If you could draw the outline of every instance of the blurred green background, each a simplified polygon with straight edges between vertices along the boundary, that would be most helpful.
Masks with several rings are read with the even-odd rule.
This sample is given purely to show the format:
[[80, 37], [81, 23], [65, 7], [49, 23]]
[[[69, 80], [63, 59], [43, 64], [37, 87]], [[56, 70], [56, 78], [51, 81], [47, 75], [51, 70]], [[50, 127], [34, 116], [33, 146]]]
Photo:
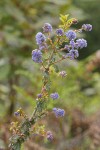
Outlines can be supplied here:
[[31, 115], [34, 108], [36, 95], [38, 94], [41, 88], [42, 83], [41, 78], [42, 74], [41, 73], [38, 65], [32, 62], [31, 57], [31, 51], [36, 48], [35, 35], [37, 32], [42, 31], [42, 27], [45, 22], [51, 23], [54, 29], [58, 27], [59, 21], [59, 14], [70, 14], [70, 17], [76, 17], [80, 22], [76, 25], [72, 26], [72, 28], [80, 28], [83, 23], [87, 23], [92, 24], [93, 28], [91, 32], [80, 35], [85, 38], [88, 42], [88, 47], [81, 50], [79, 59], [74, 61], [65, 61], [59, 64], [60, 70], [66, 70], [67, 74], [67, 78], [62, 80], [55, 74], [52, 75], [52, 91], [58, 91], [61, 98], [57, 103], [54, 103], [49, 106], [50, 110], [54, 106], [56, 106], [64, 108], [66, 112], [64, 119], [57, 120], [52, 114], [47, 118], [44, 119], [44, 123], [48, 129], [54, 133], [54, 140], [51, 144], [46, 141], [41, 137], [32, 137], [29, 141], [24, 144], [23, 149], [26, 150], [82, 150], [96, 150], [100, 149], [100, 131], [99, 127], [100, 123], [100, 79], [100, 35], [100, 0], [1, 0], [0, 3], [0, 125], [1, 129], [0, 134], [0, 148], [7, 150], [8, 148], [9, 138], [11, 134], [9, 130], [11, 121], [16, 120], [13, 115], [15, 110], [22, 107], [28, 115]]

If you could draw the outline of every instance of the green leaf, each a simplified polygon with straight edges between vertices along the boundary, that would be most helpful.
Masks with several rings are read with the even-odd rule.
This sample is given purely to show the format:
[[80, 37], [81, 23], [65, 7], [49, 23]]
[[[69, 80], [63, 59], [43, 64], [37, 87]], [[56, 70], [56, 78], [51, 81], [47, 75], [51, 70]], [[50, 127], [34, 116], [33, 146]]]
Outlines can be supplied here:
[[65, 23], [67, 21], [69, 14], [68, 15], [64, 15], [60, 14], [60, 19], [62, 23]]
[[17, 70], [15, 73], [15, 74], [20, 75], [22, 75], [26, 77], [34, 84], [35, 82], [33, 74], [31, 72], [24, 70]]
[[59, 67], [57, 65], [53, 65], [54, 69], [55, 67], [55, 72], [58, 73], [59, 71]]
[[12, 87], [20, 94], [25, 98], [28, 99], [26, 100], [31, 102], [34, 107], [36, 103], [35, 102], [34, 100], [33, 102], [33, 97], [29, 95], [26, 91], [27, 90], [25, 90], [22, 88], [15, 85]]
[[0, 66], [0, 80], [5, 80], [9, 74], [10, 69], [10, 65], [9, 64], [5, 64], [5, 65]]
[[22, 143], [18, 142], [17, 143], [13, 145], [13, 150], [20, 150], [21, 148], [21, 144]]

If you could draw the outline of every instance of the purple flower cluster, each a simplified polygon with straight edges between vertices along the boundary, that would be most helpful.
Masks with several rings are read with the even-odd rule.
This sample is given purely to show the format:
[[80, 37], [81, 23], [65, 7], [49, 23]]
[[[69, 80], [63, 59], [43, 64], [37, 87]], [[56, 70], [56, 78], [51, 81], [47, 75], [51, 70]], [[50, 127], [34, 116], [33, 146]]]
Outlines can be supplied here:
[[76, 50], [72, 49], [71, 51], [70, 49], [70, 52], [66, 54], [66, 57], [70, 57], [68, 58], [73, 59], [79, 57], [79, 53], [78, 50]]
[[[76, 42], [72, 39], [69, 44], [69, 47], [71, 47], [71, 49], [77, 48], [78, 50], [78, 48], [83, 49], [81, 48], [87, 47], [87, 41], [84, 39], [77, 39]], [[67, 46], [68, 46], [68, 45], [67, 44]], [[67, 49], [68, 49], [68, 48], [67, 47]]]
[[87, 41], [83, 39], [80, 39], [76, 40], [76, 45], [75, 43], [76, 47], [76, 48], [80, 48], [81, 49], [85, 47], [87, 47]]
[[58, 108], [53, 108], [53, 112], [54, 112], [56, 117], [63, 117], [65, 113], [66, 112], [62, 109]]
[[65, 45], [64, 49], [70, 51], [70, 49], [69, 45]]
[[40, 32], [39, 31], [36, 35], [36, 41], [38, 45], [42, 45], [44, 41], [45, 43], [46, 39], [46, 38], [44, 34]]
[[53, 140], [53, 136], [51, 131], [48, 131], [47, 134], [47, 138], [50, 142], [51, 141]]
[[58, 74], [62, 77], [66, 77], [67, 73], [66, 75], [66, 71], [62, 71]]
[[21, 114], [18, 112], [14, 112], [15, 117], [16, 116], [19, 116]]
[[76, 34], [73, 30], [69, 30], [69, 31], [64, 34], [70, 39], [68, 40], [71, 40], [76, 38]]
[[62, 36], [64, 33], [63, 29], [59, 28], [61, 29], [57, 29], [56, 32], [56, 33], [58, 36]]
[[[66, 54], [64, 57], [65, 58], [69, 57], [71, 59], [77, 58], [79, 55], [78, 51], [79, 47], [81, 49], [85, 47], [87, 47], [87, 41], [84, 39], [77, 39], [75, 42], [76, 36], [76, 32], [72, 30], [68, 30], [68, 31], [64, 33], [64, 30], [61, 28], [60, 28], [56, 30], [56, 35], [59, 36], [63, 36], [65, 34], [66, 36], [69, 40], [69, 46], [67, 43], [64, 48], [66, 50], [68, 50], [67, 56]], [[32, 53], [32, 60], [37, 63], [41, 63], [42, 61], [42, 55], [41, 50], [49, 48], [48, 47], [46, 42], [46, 38], [45, 36], [42, 32], [38, 32], [36, 35], [36, 41], [39, 46], [39, 50], [34, 50]], [[52, 32], [52, 28], [51, 24], [47, 23], [45, 23], [43, 27], [43, 31], [44, 33], [48, 33]], [[91, 31], [92, 29], [92, 25], [88, 24], [83, 24], [81, 29], [78, 30], [80, 30]], [[58, 98], [53, 98], [53, 99], [57, 99]], [[54, 95], [52, 96], [54, 97]], [[57, 97], [57, 94], [56, 95]]]
[[83, 24], [82, 27], [83, 30], [87, 31], [91, 31], [92, 29], [92, 25], [90, 24]]
[[[36, 35], [36, 41], [39, 46], [39, 50], [47, 49], [48, 45], [47, 47], [46, 41], [46, 37], [42, 32], [38, 32]], [[52, 32], [52, 28], [51, 24], [47, 23], [45, 23], [43, 28], [43, 32], [47, 33]]]
[[42, 61], [42, 54], [40, 50], [36, 49], [32, 51], [32, 60], [37, 63], [41, 63]]
[[75, 47], [75, 43], [73, 39], [72, 39], [69, 44], [73, 50]]
[[37, 94], [38, 99], [39, 98], [42, 98], [42, 94], [40, 93], [41, 94]]
[[42, 43], [44, 44], [39, 45], [39, 49], [42, 50], [47, 48], [47, 44], [46, 43]]
[[[70, 40], [69, 42], [69, 46], [68, 44], [66, 45], [65, 45], [64, 49], [67, 50], [68, 50], [68, 52], [66, 56], [64, 58], [70, 57], [68, 58], [72, 59], [77, 58], [79, 55], [78, 49], [80, 48], [81, 49], [85, 47], [87, 47], [87, 41], [84, 39], [77, 39], [75, 43], [76, 36], [76, 32], [72, 31], [74, 30], [70, 30], [65, 33], [66, 37]], [[83, 31], [81, 30], [90, 31], [92, 30], [92, 25], [88, 24], [83, 24], [81, 29], [79, 30]]]
[[51, 24], [47, 23], [45, 23], [43, 28], [43, 32], [47, 33], [52, 32], [52, 28]]
[[65, 47], [63, 47], [69, 51], [69, 53], [67, 53], [66, 57], [69, 57], [71, 59], [77, 58], [79, 55], [79, 53], [77, 49], [81, 48], [79, 49], [81, 49], [85, 47], [87, 47], [87, 41], [84, 39], [77, 39], [75, 43], [74, 39], [72, 39], [71, 41], [70, 39], [69, 45], [65, 45]]
[[49, 96], [54, 100], [59, 98], [59, 94], [55, 92], [56, 93], [53, 93]]

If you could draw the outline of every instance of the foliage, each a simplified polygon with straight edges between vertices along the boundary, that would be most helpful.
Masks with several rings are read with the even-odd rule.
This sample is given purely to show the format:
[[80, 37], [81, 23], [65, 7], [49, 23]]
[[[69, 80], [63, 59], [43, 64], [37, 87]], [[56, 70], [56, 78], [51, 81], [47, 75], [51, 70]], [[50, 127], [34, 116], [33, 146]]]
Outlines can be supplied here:
[[98, 35], [100, 34], [99, 26], [100, 22], [100, 18], [99, 20], [100, 16], [99, 1], [97, 0], [93, 1], [95, 0], [89, 1], [90, 0], [85, 1], [79, 0], [73, 0], [73, 4], [77, 7], [81, 9], [85, 13], [84, 16], [85, 16], [84, 21], [80, 21], [79, 25], [83, 23], [84, 22], [85, 22], [89, 23], [93, 25], [94, 30], [92, 30], [91, 34], [87, 35], [86, 38], [87, 39], [90, 46], [88, 50], [88, 48], [86, 48], [87, 53], [86, 53], [82, 51], [80, 51], [81, 56], [80, 59], [84, 58], [90, 55], [96, 51], [100, 48], [99, 44], [100, 38]]

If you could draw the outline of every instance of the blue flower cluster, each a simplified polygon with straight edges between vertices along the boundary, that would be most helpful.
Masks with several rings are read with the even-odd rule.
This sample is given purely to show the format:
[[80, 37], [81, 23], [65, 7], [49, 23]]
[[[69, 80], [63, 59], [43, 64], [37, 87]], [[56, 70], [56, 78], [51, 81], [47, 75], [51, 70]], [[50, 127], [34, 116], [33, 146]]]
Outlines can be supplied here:
[[70, 46], [69, 45], [65, 45], [64, 48], [65, 50], [70, 51]]
[[[79, 56], [78, 49], [83, 49], [81, 48], [87, 47], [87, 41], [84, 39], [77, 39], [76, 41], [76, 31], [70, 30], [68, 30], [68, 31], [64, 33], [64, 30], [61, 28], [60, 28], [56, 30], [56, 35], [61, 37], [62, 36], [66, 35], [66, 36], [69, 40], [69, 44], [66, 44], [64, 47], [64, 49], [68, 51], [68, 52], [64, 57], [64, 58], [68, 58], [73, 59], [78, 57]], [[34, 50], [32, 53], [32, 60], [37, 63], [41, 63], [42, 61], [42, 54], [41, 50], [48, 49], [48, 47], [46, 41], [46, 37], [42, 32], [38, 32], [36, 35], [36, 41], [39, 47], [39, 49], [38, 50]], [[45, 23], [43, 27], [43, 31], [44, 33], [48, 33], [52, 32], [52, 28], [51, 24], [47, 23]], [[81, 29], [79, 30], [91, 31], [92, 29], [92, 25], [88, 24], [83, 24]]]
[[66, 77], [67, 73], [66, 75], [66, 71], [61, 71], [60, 73], [59, 71], [59, 76], [64, 77]]
[[64, 33], [63, 29], [59, 28], [61, 29], [57, 29], [56, 32], [56, 33], [58, 36], [62, 36]]
[[87, 41], [83, 39], [78, 39], [77, 41], [76, 39], [75, 47], [78, 48], [83, 49], [81, 48], [87, 47]]
[[51, 131], [48, 131], [47, 134], [47, 138], [50, 142], [51, 141], [53, 140], [53, 136]]
[[38, 95], [37, 93], [37, 98], [41, 98], [40, 99], [42, 98], [42, 94], [40, 92]]
[[79, 56], [78, 49], [80, 48], [81, 49], [85, 47], [87, 47], [87, 41], [84, 39], [77, 39], [75, 43], [74, 39], [71, 39], [69, 43], [69, 45], [65, 45], [65, 47], [64, 48], [70, 52], [68, 53], [67, 53], [66, 57], [69, 57], [71, 59], [77, 58]]
[[92, 29], [92, 25], [90, 24], [83, 24], [82, 27], [83, 30], [87, 31], [91, 31]]
[[54, 100], [59, 98], [59, 94], [55, 92], [56, 93], [53, 93], [49, 96]]
[[21, 114], [18, 112], [14, 112], [15, 117], [16, 116], [19, 116]]
[[71, 59], [73, 59], [79, 57], [79, 53], [78, 50], [73, 49], [71, 50], [70, 51], [70, 52], [66, 54], [66, 58], [67, 57]]
[[40, 51], [41, 50], [47, 48], [46, 39], [45, 35], [41, 32], [38, 32], [36, 35], [36, 41], [39, 46]]
[[42, 52], [40, 50], [36, 49], [32, 51], [32, 60], [37, 63], [41, 63], [42, 61]]
[[65, 113], [64, 109], [57, 108], [53, 108], [53, 112], [54, 112], [56, 117], [63, 117]]
[[43, 28], [43, 32], [47, 33], [52, 32], [52, 28], [51, 24], [47, 23], [45, 23]]
[[69, 30], [69, 31], [65, 33], [66, 37], [70, 39], [69, 40], [75, 39], [76, 38], [76, 34], [73, 30]]
[[40, 32], [39, 31], [36, 35], [36, 41], [38, 45], [42, 45], [44, 41], [45, 43], [46, 39], [46, 38], [44, 34]]

